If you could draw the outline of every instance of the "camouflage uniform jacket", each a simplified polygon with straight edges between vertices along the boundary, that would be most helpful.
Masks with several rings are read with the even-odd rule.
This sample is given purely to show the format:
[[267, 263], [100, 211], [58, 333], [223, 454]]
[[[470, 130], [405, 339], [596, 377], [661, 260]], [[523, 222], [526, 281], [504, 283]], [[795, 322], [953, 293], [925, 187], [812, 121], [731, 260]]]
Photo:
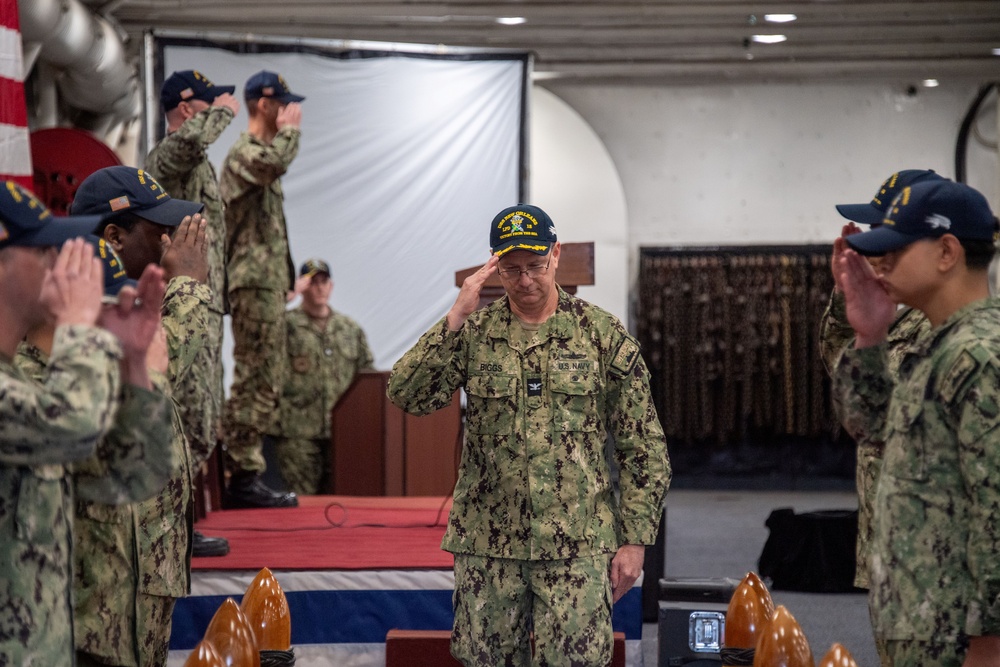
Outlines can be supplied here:
[[[613, 552], [623, 544], [653, 544], [671, 471], [664, 436], [651, 400], [647, 370], [635, 341], [613, 315], [560, 290], [558, 308], [526, 345], [510, 334], [518, 325], [504, 297], [471, 315], [458, 332], [449, 332], [445, 319], [433, 327], [394, 365], [387, 394], [394, 403], [412, 414], [425, 414], [448, 404], [457, 388], [463, 386], [467, 395], [466, 433], [452, 511], [442, 547], [450, 552], [529, 560], [563, 559]], [[605, 448], [609, 431], [615, 440], [614, 457], [619, 467], [620, 500], [616, 498]]]
[[226, 208], [227, 241], [226, 245], [228, 289], [253, 288], [287, 291], [293, 288], [294, 268], [289, 250], [287, 228], [283, 208], [283, 194], [280, 178], [287, 170], [298, 151], [301, 131], [289, 126], [279, 130], [270, 145], [244, 131], [226, 156], [220, 179], [220, 189]]
[[331, 310], [323, 328], [300, 307], [287, 312], [285, 317], [289, 360], [287, 377], [283, 385], [280, 406], [280, 436], [287, 438], [328, 438], [330, 434], [330, 414], [333, 407], [352, 383], [358, 371], [371, 367], [373, 360], [364, 332], [353, 319]]
[[172, 389], [184, 426], [184, 431], [194, 455], [195, 468], [207, 458], [215, 447], [216, 427], [223, 398], [221, 363], [222, 313], [227, 312], [226, 293], [226, 233], [222, 200], [215, 170], [207, 156], [207, 147], [214, 143], [233, 119], [233, 111], [225, 107], [209, 107], [190, 118], [156, 145], [146, 159], [146, 168], [172, 196], [204, 203], [203, 217], [207, 220], [206, 233], [208, 244], [208, 286], [213, 291], [207, 306], [217, 316], [206, 319], [210, 342], [201, 351], [191, 370]]
[[[95, 646], [94, 635], [113, 637], [116, 649], [94, 652], [113, 659], [118, 665], [135, 664], [134, 647], [122, 638], [131, 636], [134, 614], [119, 616], [93, 613], [93, 598], [115, 599], [135, 590], [133, 556], [135, 545], [134, 504], [152, 497], [162, 489], [179, 463], [171, 438], [173, 407], [161, 376], [154, 391], [148, 391], [128, 385], [123, 386], [120, 406], [111, 429], [98, 444], [96, 454], [86, 461], [72, 464], [72, 480], [77, 514], [74, 518], [74, 588], [76, 607], [73, 623], [77, 647]], [[16, 361], [18, 368], [31, 378], [43, 377], [47, 361], [43, 352], [33, 345], [21, 344]], [[123, 579], [130, 580], [128, 585], [121, 584]]]
[[0, 665], [70, 665], [73, 659], [71, 583], [72, 497], [69, 477], [65, 465], [91, 457], [98, 441], [110, 427], [118, 406], [120, 345], [111, 333], [93, 328], [73, 326], [56, 329], [51, 361], [40, 384], [0, 356]]
[[[845, 422], [844, 426], [857, 444], [856, 485], [859, 503], [855, 585], [864, 588], [870, 587], [869, 564], [870, 560], [874, 505], [876, 485], [881, 468], [884, 445], [883, 433], [876, 434], [852, 428]], [[842, 353], [854, 343], [854, 331], [847, 319], [843, 293], [835, 291], [823, 316], [820, 329], [820, 353], [828, 372], [832, 375]], [[888, 368], [891, 378], [895, 376], [906, 350], [930, 330], [930, 325], [926, 317], [918, 310], [907, 307], [899, 310], [887, 336]], [[838, 415], [842, 415], [845, 397], [834, 391], [833, 398], [834, 408]]]
[[155, 146], [146, 158], [146, 171], [153, 175], [171, 196], [203, 203], [205, 207], [202, 213], [207, 222], [206, 229], [209, 275], [208, 284], [214, 294], [210, 306], [215, 312], [224, 313], [226, 259], [225, 254], [226, 231], [223, 215], [223, 204], [215, 170], [207, 155], [207, 147], [215, 142], [235, 116], [228, 107], [209, 107], [187, 120], [175, 131], [169, 134]]
[[[77, 649], [102, 658], [108, 663], [128, 667], [137, 667], [138, 661], [136, 593], [177, 598], [185, 597], [189, 589], [190, 564], [191, 496], [187, 449], [176, 410], [170, 409], [171, 426], [165, 428], [170, 440], [171, 457], [177, 464], [170, 472], [170, 478], [153, 497], [137, 503], [113, 505], [77, 499], [74, 522], [74, 630]], [[169, 395], [169, 386], [165, 376], [153, 373], [156, 388]]]
[[[153, 497], [142, 502], [120, 506], [78, 501], [76, 508], [75, 572], [76, 616], [74, 620], [77, 648], [112, 664], [130, 667], [138, 664], [138, 646], [134, 640], [136, 631], [136, 594], [176, 598], [184, 597], [190, 590], [191, 536], [193, 521], [193, 458], [184, 434], [180, 416], [174, 402], [169, 432], [172, 454], [176, 463], [165, 486]], [[169, 354], [168, 377], [157, 374], [153, 377], [157, 387], [169, 395], [175, 385], [194, 371], [193, 367], [206, 340], [204, 322], [211, 294], [208, 286], [181, 275], [172, 279], [167, 286], [162, 312]]]
[[192, 454], [191, 466], [195, 475], [202, 461], [206, 460], [215, 446], [215, 417], [209, 392], [214, 391], [211, 361], [219, 356], [211, 348], [213, 338], [211, 332], [213, 293], [208, 286], [185, 276], [177, 276], [169, 282], [163, 303], [163, 325], [166, 331], [170, 361], [169, 369], [171, 392], [180, 415], [184, 435]]
[[1000, 568], [996, 556], [1000, 548], [1000, 450], [997, 427], [1000, 422], [1000, 300], [991, 297], [965, 307], [905, 351], [895, 378], [890, 374], [886, 345], [845, 351], [834, 374], [839, 391], [852, 391], [852, 400], [845, 402], [845, 419], [873, 433], [885, 431], [885, 453], [875, 501], [871, 599], [877, 636], [887, 640], [954, 641], [962, 635], [1000, 635]]

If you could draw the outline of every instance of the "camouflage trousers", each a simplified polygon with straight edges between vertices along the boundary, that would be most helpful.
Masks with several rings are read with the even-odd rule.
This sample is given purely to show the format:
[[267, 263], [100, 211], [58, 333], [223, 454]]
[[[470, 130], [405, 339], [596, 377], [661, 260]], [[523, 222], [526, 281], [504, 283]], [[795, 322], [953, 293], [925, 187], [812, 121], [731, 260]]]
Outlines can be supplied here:
[[[611, 620], [610, 554], [556, 561], [530, 561], [455, 554], [455, 586], [453, 601], [455, 617], [450, 653], [467, 667], [526, 666], [606, 667], [612, 659], [613, 639]], [[532, 630], [534, 634], [534, 659], [532, 655]]]
[[331, 471], [329, 460], [330, 442], [329, 438], [316, 439], [296, 438], [282, 438], [274, 437], [275, 451], [282, 477], [289, 489], [300, 495], [313, 495], [326, 491], [326, 484]]
[[961, 667], [964, 661], [967, 647], [964, 643], [954, 642], [933, 642], [910, 640], [889, 640], [885, 643], [890, 662], [893, 667]]
[[874, 531], [874, 502], [878, 477], [881, 470], [884, 445], [866, 444], [857, 446], [856, 484], [859, 508], [858, 523], [858, 532], [856, 548], [856, 570], [854, 586], [866, 589], [870, 587], [870, 572], [871, 548]]
[[[167, 662], [173, 610], [176, 602], [175, 598], [148, 595], [139, 593], [135, 602], [137, 614], [137, 645], [138, 655], [137, 660], [119, 658], [122, 667], [164, 667]], [[77, 651], [77, 667], [104, 667], [115, 663], [82, 651]]]
[[286, 339], [284, 319], [285, 293], [277, 290], [253, 289], [238, 289], [230, 292], [229, 296], [232, 319], [234, 369], [230, 395], [225, 407], [224, 437], [227, 447], [227, 463], [232, 471], [262, 472], [266, 467], [262, 452], [262, 434], [271, 432], [275, 426], [280, 386], [285, 374], [286, 358]]

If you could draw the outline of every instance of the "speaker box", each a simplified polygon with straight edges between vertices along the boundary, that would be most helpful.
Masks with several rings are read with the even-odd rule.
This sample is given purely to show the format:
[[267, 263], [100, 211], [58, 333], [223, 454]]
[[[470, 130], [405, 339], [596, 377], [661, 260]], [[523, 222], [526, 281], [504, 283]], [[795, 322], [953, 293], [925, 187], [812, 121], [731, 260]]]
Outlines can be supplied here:
[[660, 600], [658, 604], [658, 667], [719, 667], [721, 663], [720, 650], [724, 642], [725, 615], [733, 593], [740, 582], [731, 578], [669, 578], [660, 580]]

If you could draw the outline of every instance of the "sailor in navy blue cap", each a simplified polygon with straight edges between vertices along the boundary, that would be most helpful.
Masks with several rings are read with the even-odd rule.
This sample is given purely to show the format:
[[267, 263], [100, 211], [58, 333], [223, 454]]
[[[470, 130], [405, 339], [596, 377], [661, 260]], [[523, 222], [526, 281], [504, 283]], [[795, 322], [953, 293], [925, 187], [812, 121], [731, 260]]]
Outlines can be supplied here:
[[292, 93], [284, 79], [274, 72], [260, 71], [247, 81], [244, 92], [249, 117], [248, 126], [227, 154], [220, 175], [220, 192], [226, 208], [228, 295], [233, 333], [233, 381], [224, 411], [223, 428], [230, 482], [223, 500], [223, 507], [289, 507], [297, 505], [296, 495], [271, 489], [261, 479], [266, 467], [262, 449], [264, 435], [277, 429], [278, 386], [286, 371], [286, 338], [283, 320], [287, 293], [292, 291], [295, 272], [290, 253], [281, 179], [298, 153], [301, 135], [301, 96]]
[[[1000, 569], [995, 550], [1000, 538], [1000, 450], [997, 446], [997, 407], [1000, 403], [1000, 299], [990, 295], [988, 268], [995, 253], [998, 223], [982, 194], [967, 185], [946, 180], [920, 182], [900, 189], [879, 227], [846, 238], [849, 248], [837, 262], [849, 320], [855, 332], [855, 344], [843, 351], [834, 373], [834, 386], [847, 422], [877, 430], [883, 443], [883, 463], [874, 500], [871, 557], [871, 610], [877, 640], [884, 643], [886, 655], [894, 666], [993, 664], [1000, 645], [1000, 609], [995, 605]], [[889, 364], [887, 333], [900, 302], [923, 312], [933, 329], [907, 348], [894, 373]], [[881, 256], [877, 271], [861, 255]]]

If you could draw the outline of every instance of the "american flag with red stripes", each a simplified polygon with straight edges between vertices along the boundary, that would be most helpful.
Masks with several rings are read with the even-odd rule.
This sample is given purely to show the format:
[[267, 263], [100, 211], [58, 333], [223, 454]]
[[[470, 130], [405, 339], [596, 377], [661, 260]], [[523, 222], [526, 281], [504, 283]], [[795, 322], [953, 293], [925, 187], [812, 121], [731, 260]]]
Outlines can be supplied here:
[[32, 188], [32, 169], [24, 88], [24, 66], [21, 36], [19, 28], [18, 0], [0, 0], [0, 179], [16, 181], [28, 189]]

